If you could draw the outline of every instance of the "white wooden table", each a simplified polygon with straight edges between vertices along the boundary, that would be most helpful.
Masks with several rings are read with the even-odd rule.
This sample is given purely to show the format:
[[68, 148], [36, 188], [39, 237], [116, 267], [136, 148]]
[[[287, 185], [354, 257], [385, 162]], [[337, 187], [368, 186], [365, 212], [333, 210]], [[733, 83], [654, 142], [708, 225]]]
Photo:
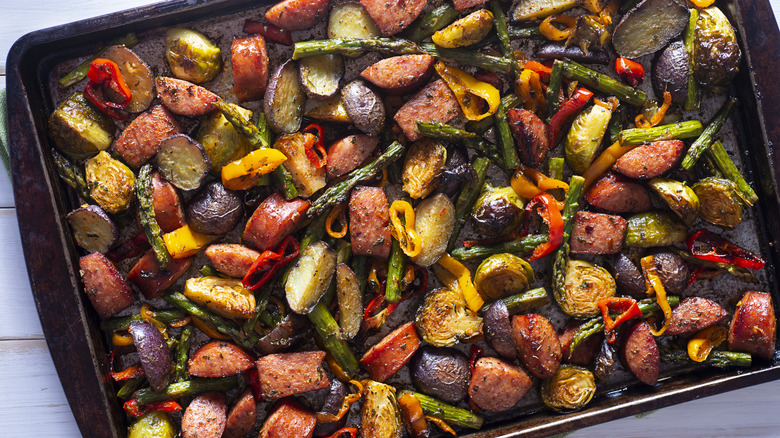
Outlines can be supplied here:
[[[76, 437], [80, 435], [61, 386], [46, 345], [32, 296], [23, 258], [11, 185], [5, 173], [0, 171], [0, 416], [1, 437]], [[643, 416], [622, 419], [577, 431], [572, 437], [608, 436], [613, 437], [775, 437], [780, 436], [780, 380], [662, 409]], [[5, 62], [8, 50], [15, 40], [30, 31], [128, 8], [154, 3], [148, 0], [0, 0], [0, 87], [5, 87]], [[780, 0], [771, 0], [776, 19], [780, 10]]]

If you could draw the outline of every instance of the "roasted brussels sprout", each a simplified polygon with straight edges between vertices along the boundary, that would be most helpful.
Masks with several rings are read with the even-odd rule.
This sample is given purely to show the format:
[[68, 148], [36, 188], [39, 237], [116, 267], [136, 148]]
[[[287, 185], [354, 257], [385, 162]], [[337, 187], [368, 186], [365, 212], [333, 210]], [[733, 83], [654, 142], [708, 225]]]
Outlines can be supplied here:
[[600, 22], [590, 15], [582, 15], [577, 18], [574, 30], [567, 41], [567, 45], [574, 45], [578, 47], [587, 55], [590, 49], [600, 49], [610, 41], [611, 36], [605, 25]]
[[90, 105], [83, 93], [77, 92], [67, 98], [54, 112], [49, 119], [49, 133], [54, 142], [56, 148], [71, 158], [77, 160], [83, 160], [89, 158], [106, 149], [112, 144], [114, 127], [110, 117], [102, 113]]
[[396, 397], [396, 391], [394, 387], [389, 385], [377, 382], [372, 380], [365, 381], [365, 393], [363, 405], [361, 411], [361, 437], [368, 438], [402, 438], [404, 434], [402, 423]]
[[558, 412], [576, 410], [580, 409], [589, 403], [596, 391], [595, 379], [593, 374], [585, 368], [578, 366], [566, 364], [560, 366], [553, 377], [543, 382], [541, 388], [541, 394], [544, 404], [548, 407]]
[[525, 291], [534, 280], [533, 270], [529, 263], [513, 254], [504, 253], [490, 256], [481, 263], [477, 269], [474, 283], [477, 290], [484, 299], [490, 301], [499, 299]]
[[175, 425], [170, 419], [167, 414], [159, 410], [152, 410], [152, 411], [139, 417], [130, 427], [128, 431], [128, 438], [173, 438], [177, 435]]
[[583, 260], [569, 260], [566, 265], [565, 282], [561, 296], [556, 296], [559, 305], [564, 313], [577, 318], [585, 318], [597, 315], [600, 311], [597, 305], [598, 301], [615, 296], [616, 290], [616, 283], [611, 274], [604, 268]]
[[523, 203], [511, 187], [494, 187], [488, 183], [475, 204], [472, 215], [475, 230], [480, 233], [490, 236], [498, 236], [507, 234], [513, 231], [522, 222], [524, 207]]
[[440, 174], [445, 170], [447, 158], [447, 150], [442, 144], [434, 140], [426, 138], [413, 143], [410, 147], [405, 157], [402, 174], [403, 185], [402, 189], [406, 192], [414, 199], [424, 198], [435, 189], [439, 181]]
[[729, 229], [733, 229], [742, 221], [743, 215], [742, 205], [736, 187], [733, 182], [727, 179], [714, 177], [710, 177], [701, 180], [693, 185], [693, 190], [700, 201], [701, 207], [699, 213], [702, 218], [708, 222]]
[[684, 183], [674, 180], [666, 178], [654, 178], [649, 183], [650, 187], [654, 190], [673, 212], [685, 222], [689, 226], [693, 224], [698, 215], [700, 206], [698, 197], [694, 191]]
[[581, 175], [586, 170], [593, 160], [599, 148], [603, 137], [606, 132], [612, 114], [612, 110], [601, 105], [595, 104], [580, 113], [573, 122], [566, 138], [565, 145], [566, 161], [574, 172]]
[[85, 165], [85, 173], [87, 186], [91, 196], [106, 212], [114, 214], [119, 213], [127, 209], [135, 197], [135, 177], [132, 171], [123, 163], [113, 158], [106, 151], [102, 151], [95, 156], [88, 160]]
[[243, 287], [241, 280], [221, 277], [193, 277], [186, 281], [184, 289], [184, 296], [222, 316], [229, 318], [250, 318], [256, 314], [256, 301], [253, 293]]
[[177, 78], [196, 83], [211, 81], [222, 69], [221, 50], [204, 35], [196, 31], [182, 28], [172, 28], [166, 32], [166, 58], [173, 73]]
[[737, 74], [741, 56], [734, 29], [722, 11], [715, 6], [711, 6], [700, 11], [694, 32], [694, 75], [699, 82], [706, 86], [716, 86], [725, 85]]
[[482, 318], [468, 308], [462, 295], [447, 288], [439, 288], [428, 293], [423, 303], [418, 309], [415, 319], [415, 325], [423, 340], [432, 345], [442, 347], [454, 346], [459, 340], [472, 338], [481, 334], [482, 328]]
[[654, 211], [636, 214], [628, 219], [627, 229], [624, 244], [627, 247], [638, 247], [643, 248], [659, 246], [668, 246], [685, 241], [687, 234], [687, 227], [683, 223], [664, 212]]
[[[204, 148], [211, 162], [211, 172], [215, 175], [220, 175], [223, 166], [245, 156], [252, 151], [252, 147], [246, 137], [237, 131], [221, 112], [215, 111], [203, 119], [196, 135], [196, 139]], [[246, 118], [251, 119], [252, 115], [251, 111], [234, 104], [228, 104]]]

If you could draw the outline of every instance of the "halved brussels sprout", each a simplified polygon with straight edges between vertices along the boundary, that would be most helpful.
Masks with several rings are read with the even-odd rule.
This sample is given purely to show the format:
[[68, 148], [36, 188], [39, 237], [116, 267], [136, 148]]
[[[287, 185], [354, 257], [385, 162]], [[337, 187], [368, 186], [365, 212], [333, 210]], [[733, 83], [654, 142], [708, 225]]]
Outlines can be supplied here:
[[736, 187], [732, 181], [723, 178], [710, 177], [701, 180], [693, 185], [693, 190], [698, 197], [701, 205], [699, 213], [703, 219], [713, 224], [729, 229], [735, 228], [743, 220], [743, 211], [741, 202]]
[[128, 438], [173, 438], [176, 434], [176, 427], [167, 414], [159, 410], [152, 410], [152, 411], [139, 417], [130, 427], [128, 431]]
[[[251, 152], [253, 148], [245, 136], [237, 131], [221, 112], [215, 111], [203, 119], [196, 135], [196, 139], [204, 148], [212, 164], [211, 171], [213, 175], [220, 175], [222, 167], [231, 162], [242, 158]], [[234, 104], [228, 104], [246, 118], [251, 119], [253, 112]]]
[[541, 394], [544, 404], [548, 407], [558, 412], [576, 410], [580, 409], [590, 402], [596, 391], [595, 379], [593, 374], [585, 368], [573, 365], [563, 364], [558, 369], [553, 377], [543, 382], [541, 388]]
[[114, 126], [110, 117], [102, 113], [90, 105], [83, 93], [77, 92], [67, 98], [54, 112], [49, 119], [49, 133], [54, 142], [54, 146], [69, 157], [76, 160], [83, 160], [91, 157], [111, 146], [113, 139]]
[[604, 268], [583, 260], [568, 260], [566, 265], [565, 282], [560, 296], [556, 295], [556, 299], [562, 311], [570, 316], [581, 318], [596, 316], [600, 311], [597, 303], [601, 300], [615, 296], [616, 292], [616, 283], [611, 274]]
[[725, 85], [737, 74], [741, 56], [734, 29], [722, 11], [715, 6], [711, 6], [700, 11], [694, 32], [694, 75], [699, 82], [707, 86], [714, 86]]
[[410, 147], [406, 155], [404, 162], [402, 175], [403, 189], [406, 192], [414, 199], [424, 198], [434, 190], [438, 184], [439, 180], [439, 175], [446, 169], [447, 152], [446, 148], [440, 143], [434, 140], [425, 138], [415, 142]]
[[166, 32], [166, 58], [173, 73], [177, 78], [195, 83], [200, 83], [210, 81], [222, 70], [221, 50], [205, 36], [199, 32], [182, 28], [172, 28]]
[[521, 258], [509, 253], [491, 255], [481, 263], [477, 269], [474, 283], [477, 290], [482, 297], [489, 301], [520, 293], [528, 289], [529, 285], [534, 281], [534, 273], [530, 264]]
[[669, 207], [669, 208], [689, 226], [693, 224], [698, 216], [700, 205], [699, 200], [695, 192], [684, 183], [674, 180], [666, 178], [654, 178], [649, 183], [650, 187], [654, 190]]
[[371, 380], [365, 381], [365, 396], [361, 412], [361, 437], [368, 438], [401, 438], [405, 435], [397, 402], [395, 387]]
[[627, 247], [638, 247], [643, 248], [661, 246], [668, 246], [683, 242], [687, 237], [687, 226], [665, 212], [653, 211], [640, 213], [633, 216], [628, 219], [627, 228], [624, 244]]
[[499, 236], [512, 232], [522, 221], [524, 208], [524, 204], [511, 187], [494, 187], [488, 183], [480, 196], [474, 206], [472, 217], [474, 224], [474, 229], [478, 232], [490, 236]]
[[95, 156], [88, 160], [85, 165], [85, 174], [87, 186], [91, 197], [107, 212], [114, 214], [119, 213], [127, 209], [135, 197], [135, 177], [133, 172], [123, 163], [113, 158], [106, 151], [102, 151]]
[[574, 172], [578, 174], [582, 174], [592, 162], [606, 132], [612, 114], [612, 110], [601, 105], [595, 104], [580, 113], [573, 122], [566, 138], [565, 145], [566, 161]]
[[458, 293], [446, 288], [439, 288], [428, 293], [423, 303], [418, 309], [415, 319], [415, 325], [423, 340], [432, 345], [442, 347], [454, 346], [459, 340], [474, 338], [482, 333], [482, 318], [468, 308], [464, 298]]

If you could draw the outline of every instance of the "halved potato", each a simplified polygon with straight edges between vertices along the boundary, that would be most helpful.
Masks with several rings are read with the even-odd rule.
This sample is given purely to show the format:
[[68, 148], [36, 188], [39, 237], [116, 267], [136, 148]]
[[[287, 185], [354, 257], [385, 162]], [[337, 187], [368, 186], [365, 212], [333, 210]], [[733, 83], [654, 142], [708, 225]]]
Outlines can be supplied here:
[[184, 291], [185, 296], [198, 304], [206, 307], [219, 315], [230, 318], [241, 318], [245, 319], [253, 317], [256, 312], [256, 301], [253, 293], [243, 287], [241, 280], [218, 277], [198, 277], [188, 279], [185, 284]]
[[299, 78], [298, 67], [295, 61], [288, 60], [274, 70], [266, 90], [263, 104], [264, 112], [272, 129], [277, 133], [292, 133], [299, 130], [302, 120], [302, 111], [305, 98], [305, 94]]
[[89, 205], [77, 209], [67, 214], [67, 218], [72, 228], [77, 245], [90, 252], [97, 252], [106, 253], [116, 241], [118, 237], [118, 229], [103, 209], [96, 205]]
[[304, 58], [298, 61], [301, 85], [306, 93], [311, 99], [320, 100], [325, 100], [333, 96], [338, 92], [339, 84], [344, 72], [344, 67], [343, 58], [339, 55], [319, 55]]
[[297, 262], [290, 271], [285, 287], [287, 301], [292, 311], [299, 314], [309, 314], [326, 292], [335, 273], [337, 260], [336, 251], [323, 241], [318, 241], [306, 247], [301, 253]]
[[351, 123], [351, 119], [346, 110], [340, 96], [337, 95], [323, 101], [319, 101], [311, 99], [307, 100], [305, 104], [304, 111], [304, 116], [314, 119], [328, 122], [347, 123]]
[[156, 159], [160, 174], [178, 188], [182, 190], [194, 190], [200, 187], [211, 168], [209, 157], [201, 144], [184, 134], [178, 134], [163, 140], [160, 144]]
[[104, 52], [102, 56], [116, 63], [128, 87], [132, 91], [132, 96], [125, 110], [134, 113], [142, 112], [148, 108], [153, 100], [155, 87], [154, 80], [154, 75], [148, 65], [135, 53], [127, 47], [120, 45], [115, 45], [107, 48]]
[[364, 8], [358, 3], [345, 3], [334, 6], [330, 12], [328, 27], [328, 38], [332, 39], [337, 38], [358, 38], [362, 39], [380, 37], [381, 33], [379, 29]]

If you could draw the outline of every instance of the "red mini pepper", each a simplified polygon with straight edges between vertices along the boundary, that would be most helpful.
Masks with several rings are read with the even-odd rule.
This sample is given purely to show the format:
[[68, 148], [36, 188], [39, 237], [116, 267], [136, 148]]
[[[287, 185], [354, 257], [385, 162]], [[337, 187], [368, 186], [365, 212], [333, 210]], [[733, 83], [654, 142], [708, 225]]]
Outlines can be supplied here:
[[116, 381], [121, 381], [130, 379], [140, 377], [145, 375], [144, 369], [139, 365], [132, 365], [122, 371], [116, 372], [111, 372], [111, 377]]
[[[626, 297], [611, 297], [606, 299], [600, 300], [597, 304], [601, 310], [604, 322], [604, 331], [606, 338], [609, 343], [614, 343], [616, 339], [616, 329], [625, 322], [635, 317], [641, 317], [642, 313], [635, 299]], [[618, 316], [614, 321], [610, 315], [610, 311], [618, 312]]]
[[317, 123], [312, 123], [303, 130], [304, 133], [313, 133], [317, 140], [313, 144], [308, 141], [304, 146], [306, 155], [310, 162], [318, 169], [320, 169], [326, 165], [327, 161], [327, 152], [324, 146], [324, 140], [323, 129], [321, 125]]
[[335, 432], [327, 438], [340, 438], [345, 434], [349, 434], [349, 438], [356, 438], [357, 434], [357, 428], [351, 427], [343, 427]]
[[[402, 302], [418, 295], [427, 290], [428, 280], [428, 269], [414, 265], [415, 279], [418, 283], [416, 287], [412, 288], [408, 287], [411, 283], [407, 284], [398, 302], [392, 303], [387, 303], [386, 307], [380, 310], [381, 306], [386, 303], [386, 298], [383, 292], [377, 292], [367, 305], [364, 312], [364, 325], [366, 329], [370, 329], [380, 327], [398, 306]], [[382, 280], [379, 285], [378, 291], [385, 291], [385, 280]]]
[[[87, 83], [84, 93], [86, 98], [101, 111], [113, 118], [122, 120], [126, 120], [129, 117], [124, 112], [120, 111], [128, 105], [132, 97], [132, 92], [125, 82], [117, 64], [107, 59], [97, 58], [90, 65], [87, 76], [91, 80]], [[120, 96], [124, 100], [120, 103], [112, 102], [104, 96], [104, 88], [109, 88]]]
[[640, 85], [644, 81], [645, 72], [644, 67], [639, 63], [623, 57], [618, 57], [615, 62], [615, 71], [624, 81], [633, 87]]
[[571, 98], [563, 103], [551, 119], [548, 130], [550, 139], [549, 146], [550, 149], [554, 148], [557, 142], [559, 134], [566, 124], [570, 123], [579, 112], [588, 102], [593, 96], [592, 92], [584, 88], [580, 87], [574, 93]]
[[243, 32], [250, 34], [258, 34], [272, 41], [285, 45], [291, 45], [293, 44], [291, 32], [284, 29], [282, 29], [273, 25], [253, 20], [247, 20], [243, 27]]
[[765, 261], [755, 254], [747, 250], [736, 245], [716, 234], [707, 230], [700, 230], [689, 237], [686, 242], [689, 252], [695, 257], [701, 260], [723, 263], [749, 269], [756, 270], [761, 269], [765, 266]]
[[[256, 259], [242, 280], [242, 285], [248, 290], [255, 290], [260, 288], [267, 283], [271, 279], [278, 269], [284, 266], [297, 257], [300, 251], [299, 244], [292, 236], [287, 236], [278, 247], [276, 251], [266, 250]], [[288, 247], [293, 248], [288, 252]]]
[[152, 403], [145, 405], [141, 404], [134, 398], [124, 403], [123, 408], [128, 415], [134, 417], [138, 417], [155, 410], [171, 413], [181, 411], [182, 407], [177, 402], [173, 400], [164, 401]]
[[531, 212], [535, 207], [539, 206], [537, 211], [546, 224], [549, 230], [549, 237], [548, 241], [537, 246], [528, 261], [531, 261], [539, 259], [551, 253], [560, 246], [563, 240], [563, 234], [564, 222], [561, 214], [557, 207], [558, 201], [548, 193], [544, 193], [533, 198], [526, 206], [526, 211]]

